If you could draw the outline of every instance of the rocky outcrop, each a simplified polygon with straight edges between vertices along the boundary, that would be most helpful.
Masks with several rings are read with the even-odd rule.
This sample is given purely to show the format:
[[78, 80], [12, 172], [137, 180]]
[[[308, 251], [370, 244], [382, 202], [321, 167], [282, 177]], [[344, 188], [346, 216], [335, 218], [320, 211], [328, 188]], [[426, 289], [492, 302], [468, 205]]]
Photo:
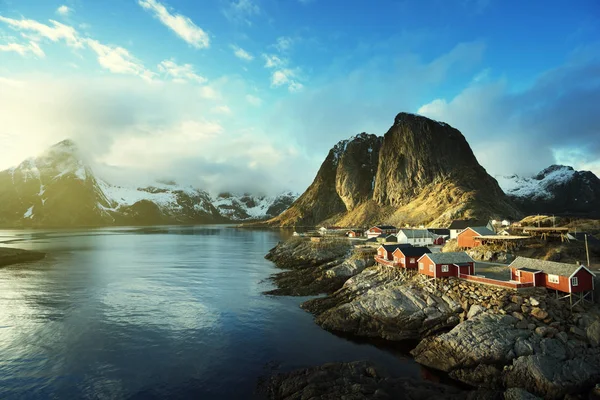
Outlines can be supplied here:
[[428, 294], [414, 287], [405, 284], [404, 278], [391, 268], [376, 266], [372, 267], [349, 279], [340, 290], [328, 299], [316, 299], [306, 303], [302, 306], [316, 313], [316, 323], [328, 330], [365, 337], [380, 338], [396, 341], [421, 338], [443, 329], [452, 327], [459, 323], [458, 312], [462, 311], [461, 306], [450, 299]]
[[41, 252], [18, 249], [0, 247], [0, 267], [6, 266], [8, 265], [21, 263], [40, 260], [45, 257], [45, 253]]
[[370, 362], [359, 361], [347, 363], [332, 363], [285, 373], [279, 373], [267, 378], [259, 387], [259, 391], [267, 395], [269, 399], [277, 400], [292, 399], [313, 399], [317, 400], [334, 399], [410, 399], [414, 400], [445, 399], [473, 399], [482, 398], [481, 393], [464, 391], [453, 387], [422, 380], [392, 377]]
[[340, 288], [348, 277], [343, 271], [358, 270], [363, 262], [365, 265], [372, 264], [374, 260], [360, 257], [350, 257], [352, 253], [350, 243], [346, 240], [335, 239], [313, 242], [307, 238], [292, 238], [285, 242], [281, 242], [264, 257], [286, 271], [274, 275], [271, 279], [278, 288], [265, 293], [273, 295], [289, 295], [298, 296], [317, 295], [323, 293], [331, 293]]
[[462, 323], [447, 333], [422, 341], [412, 352], [416, 361], [424, 365], [447, 372], [454, 378], [474, 386], [493, 387], [512, 387], [523, 388], [544, 398], [557, 399], [563, 398], [566, 394], [584, 392], [590, 389], [600, 377], [600, 349], [592, 347], [572, 334], [560, 333], [558, 329], [550, 327], [543, 328], [534, 324], [523, 324], [521, 319], [512, 316], [487, 313], [483, 313]]
[[436, 225], [443, 225], [456, 218], [514, 218], [520, 214], [504, 194], [496, 182], [478, 162], [462, 134], [451, 126], [416, 115], [401, 112], [383, 138], [372, 135], [362, 134], [347, 141], [340, 142], [330, 151], [311, 186], [288, 210], [278, 217], [269, 221], [270, 225], [313, 225], [324, 222], [345, 226], [367, 225], [384, 221], [398, 225], [426, 223]]
[[600, 179], [590, 171], [576, 171], [571, 166], [553, 165], [532, 177], [520, 177], [515, 175], [507, 177], [497, 177], [505, 192], [525, 213], [532, 214], [564, 215], [571, 216], [585, 216], [589, 218], [600, 218]]

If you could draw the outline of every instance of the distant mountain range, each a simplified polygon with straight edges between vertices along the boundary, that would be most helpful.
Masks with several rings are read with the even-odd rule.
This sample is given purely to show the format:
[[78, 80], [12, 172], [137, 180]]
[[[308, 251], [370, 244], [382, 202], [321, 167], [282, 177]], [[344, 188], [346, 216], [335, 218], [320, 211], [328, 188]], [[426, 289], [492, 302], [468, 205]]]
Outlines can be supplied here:
[[600, 179], [590, 171], [576, 171], [571, 166], [553, 165], [530, 177], [521, 177], [516, 175], [508, 176], [497, 176], [496, 178], [504, 191], [525, 214], [549, 214], [575, 216], [582, 216], [590, 218], [600, 218]]
[[447, 124], [409, 113], [399, 113], [384, 137], [363, 133], [339, 142], [330, 151], [310, 186], [288, 210], [265, 223], [272, 226], [313, 226], [318, 224], [346, 226], [363, 226], [381, 223], [439, 226], [447, 226], [451, 220], [467, 218], [516, 219], [529, 214], [546, 214], [600, 217], [600, 181], [592, 172], [579, 172], [564, 166], [551, 166], [534, 177], [491, 177], [479, 163], [461, 132]]
[[174, 182], [158, 182], [150, 187], [134, 188], [115, 186], [95, 176], [93, 171], [81, 158], [76, 144], [70, 140], [65, 140], [53, 146], [38, 157], [25, 160], [19, 166], [0, 172], [0, 227], [73, 227], [94, 226], [215, 223], [223, 223], [264, 219], [277, 216], [297, 198], [296, 194], [288, 192], [275, 196], [223, 193], [214, 198], [205, 191], [189, 186], [178, 185]]

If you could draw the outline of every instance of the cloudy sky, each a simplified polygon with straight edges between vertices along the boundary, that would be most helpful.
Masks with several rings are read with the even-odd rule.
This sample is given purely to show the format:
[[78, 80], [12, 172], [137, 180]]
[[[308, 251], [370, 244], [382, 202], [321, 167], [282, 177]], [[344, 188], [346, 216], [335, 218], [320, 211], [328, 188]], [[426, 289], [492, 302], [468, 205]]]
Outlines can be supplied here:
[[489, 0], [107, 0], [0, 0], [0, 169], [7, 168], [67, 137], [75, 140], [102, 174], [113, 180], [170, 178], [214, 190], [303, 190], [310, 183], [329, 149], [338, 141], [363, 131], [384, 134], [399, 111], [413, 112], [450, 123], [466, 135], [481, 163], [492, 174], [533, 173], [553, 163], [564, 163], [600, 174], [600, 4], [597, 0], [543, 1]]

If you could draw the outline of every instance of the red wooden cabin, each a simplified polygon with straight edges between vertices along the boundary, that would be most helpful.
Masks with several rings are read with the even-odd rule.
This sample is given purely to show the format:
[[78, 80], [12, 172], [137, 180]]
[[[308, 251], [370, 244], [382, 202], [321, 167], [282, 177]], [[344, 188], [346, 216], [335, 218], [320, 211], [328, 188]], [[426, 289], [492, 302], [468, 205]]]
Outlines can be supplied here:
[[464, 248], [472, 248], [481, 245], [481, 241], [475, 237], [484, 236], [495, 235], [495, 233], [486, 227], [468, 227], [459, 233], [457, 237], [457, 243], [459, 247]]
[[395, 266], [394, 258], [393, 253], [396, 249], [403, 248], [413, 247], [409, 244], [392, 244], [388, 245], [382, 245], [378, 247], [377, 252], [375, 256], [375, 261], [380, 264], [385, 265]]
[[434, 278], [447, 277], [458, 277], [461, 275], [474, 275], [474, 260], [464, 252], [449, 252], [447, 253], [437, 253], [425, 254], [418, 259], [418, 272]]
[[377, 225], [367, 230], [367, 237], [370, 238], [377, 237], [381, 235], [388, 236], [388, 235], [397, 233], [397, 228], [393, 226], [385, 225]]
[[578, 264], [563, 263], [520, 257], [519, 257], [510, 264], [511, 272], [511, 279], [523, 283], [533, 282], [535, 286], [540, 286], [566, 293], [580, 293], [594, 290], [594, 278], [595, 274], [586, 267]]
[[427, 247], [399, 247], [392, 252], [393, 256], [394, 262], [397, 266], [408, 269], [417, 269], [418, 265], [418, 259], [425, 254], [432, 253]]

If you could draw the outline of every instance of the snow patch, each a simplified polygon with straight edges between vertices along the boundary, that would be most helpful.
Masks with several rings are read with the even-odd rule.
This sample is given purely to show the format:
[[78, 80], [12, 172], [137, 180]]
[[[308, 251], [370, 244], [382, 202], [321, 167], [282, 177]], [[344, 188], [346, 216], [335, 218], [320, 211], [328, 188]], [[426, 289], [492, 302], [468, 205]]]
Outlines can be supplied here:
[[505, 193], [511, 196], [524, 198], [539, 199], [548, 199], [552, 198], [552, 193], [551, 188], [562, 185], [572, 179], [577, 172], [568, 167], [563, 167], [541, 172], [542, 173], [532, 177], [519, 177], [518, 175], [506, 176], [496, 176], [498, 183]]
[[32, 218], [33, 216], [33, 207], [35, 206], [32, 206], [24, 213], [23, 218]]

